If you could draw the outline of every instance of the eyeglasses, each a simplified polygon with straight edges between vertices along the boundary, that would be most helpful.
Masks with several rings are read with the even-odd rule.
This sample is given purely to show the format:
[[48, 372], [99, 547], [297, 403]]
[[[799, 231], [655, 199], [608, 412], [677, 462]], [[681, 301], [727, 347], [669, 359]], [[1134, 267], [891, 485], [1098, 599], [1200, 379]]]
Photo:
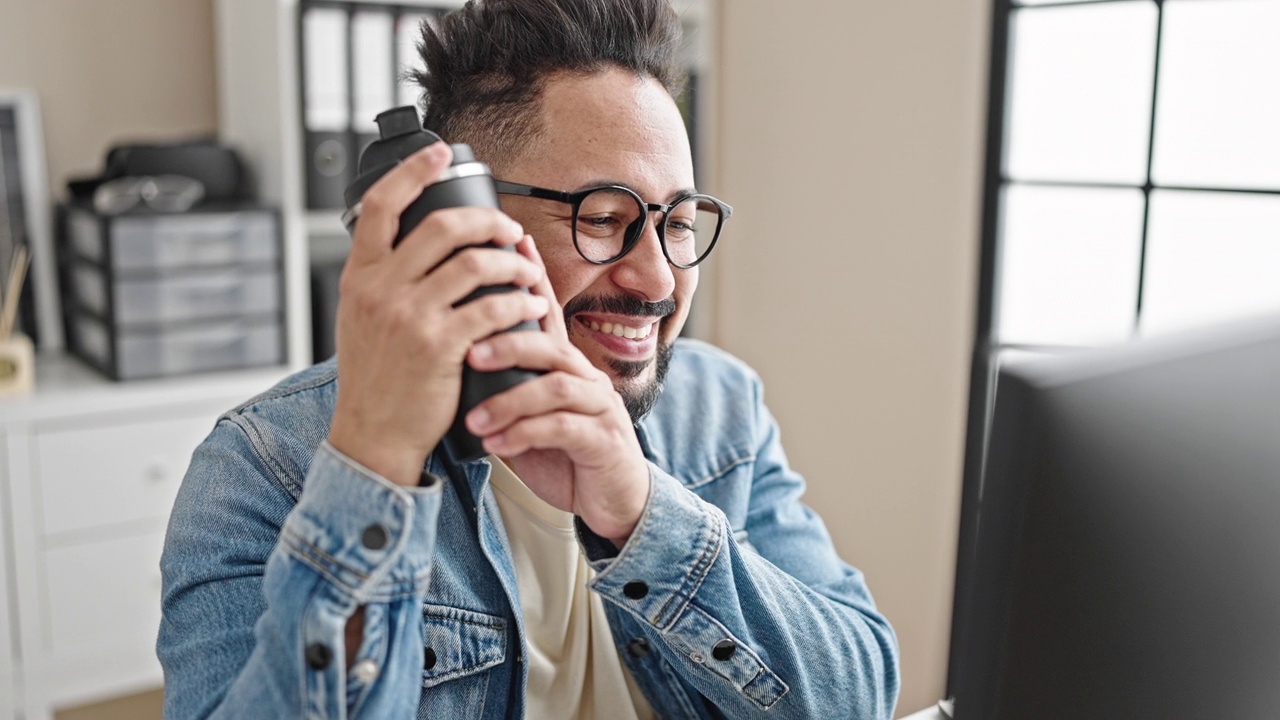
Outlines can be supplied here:
[[159, 175], [138, 177], [123, 177], [104, 183], [96, 189], [92, 200], [96, 211], [105, 215], [113, 215], [131, 209], [142, 202], [157, 212], [185, 212], [205, 197], [205, 187], [200, 181], [180, 175]]
[[703, 261], [715, 246], [725, 222], [732, 215], [732, 207], [709, 195], [691, 194], [678, 197], [670, 204], [646, 203], [634, 191], [622, 186], [600, 186], [573, 192], [557, 191], [523, 184], [496, 180], [498, 193], [552, 200], [571, 205], [573, 240], [576, 250], [588, 262], [600, 265], [616, 262], [632, 250], [642, 236], [649, 212], [661, 212], [662, 220], [656, 226], [663, 253], [672, 266], [682, 269], [691, 268]]

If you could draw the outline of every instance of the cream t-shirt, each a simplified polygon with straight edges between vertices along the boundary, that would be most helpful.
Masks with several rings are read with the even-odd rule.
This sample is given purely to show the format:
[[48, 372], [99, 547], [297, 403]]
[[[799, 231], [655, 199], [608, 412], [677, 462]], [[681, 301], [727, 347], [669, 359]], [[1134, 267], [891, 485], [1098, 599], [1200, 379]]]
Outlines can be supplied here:
[[610, 720], [653, 720], [654, 713], [621, 660], [611, 634], [601, 597], [587, 588], [593, 573], [577, 544], [572, 513], [560, 511], [536, 496], [500, 459], [488, 456], [493, 469], [491, 482], [510, 543], [526, 633], [528, 676], [525, 717], [553, 720], [592, 720], [606, 717]]

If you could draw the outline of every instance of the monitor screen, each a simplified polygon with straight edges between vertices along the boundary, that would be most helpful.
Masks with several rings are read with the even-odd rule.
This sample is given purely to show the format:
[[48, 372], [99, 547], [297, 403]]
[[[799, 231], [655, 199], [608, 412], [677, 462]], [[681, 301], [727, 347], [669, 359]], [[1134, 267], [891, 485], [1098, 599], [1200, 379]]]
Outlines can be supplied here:
[[1280, 317], [1106, 350], [1003, 367], [998, 378], [990, 444], [975, 516], [961, 519], [974, 532], [970, 572], [957, 583], [957, 647], [951, 667], [958, 720], [1280, 719]]

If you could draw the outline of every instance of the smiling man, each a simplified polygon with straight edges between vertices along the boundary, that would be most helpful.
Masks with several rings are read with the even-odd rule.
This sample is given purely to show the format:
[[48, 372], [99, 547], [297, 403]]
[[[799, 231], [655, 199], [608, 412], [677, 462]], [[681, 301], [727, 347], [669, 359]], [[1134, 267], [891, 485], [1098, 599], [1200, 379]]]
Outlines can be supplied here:
[[[732, 212], [728, 205], [695, 189], [689, 144], [677, 107], [679, 21], [664, 0], [493, 0], [468, 4], [423, 33], [425, 124], [451, 142], [467, 142], [494, 169], [502, 209], [458, 208], [433, 212], [398, 245], [392, 245], [400, 214], [451, 162], [449, 147], [439, 142], [406, 159], [365, 193], [342, 283], [336, 360], [319, 364], [223, 416], [193, 459], [171, 519], [164, 559], [164, 615], [157, 649], [166, 675], [166, 718], [278, 718], [889, 718], [898, 689], [896, 640], [857, 571], [838, 559], [820, 519], [799, 501], [804, 481], [789, 468], [755, 374], [739, 361], [703, 343], [679, 340], [704, 261]], [[490, 455], [460, 463], [439, 445], [455, 417], [464, 361], [478, 370], [530, 368], [543, 374], [483, 402], [463, 419]], [[477, 288], [498, 283], [528, 288], [457, 304]], [[540, 320], [542, 332], [498, 332], [526, 320]], [[517, 253], [475, 246], [487, 242], [516, 247]]]

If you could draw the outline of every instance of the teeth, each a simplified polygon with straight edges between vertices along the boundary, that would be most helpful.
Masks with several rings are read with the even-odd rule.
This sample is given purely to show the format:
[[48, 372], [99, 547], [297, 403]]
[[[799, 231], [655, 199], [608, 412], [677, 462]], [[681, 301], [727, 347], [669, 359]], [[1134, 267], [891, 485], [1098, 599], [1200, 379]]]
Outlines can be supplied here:
[[605, 323], [601, 324], [594, 321], [589, 321], [588, 324], [592, 330], [625, 338], [639, 340], [647, 338], [653, 327], [653, 323], [640, 328], [636, 328], [622, 325], [623, 324]]

